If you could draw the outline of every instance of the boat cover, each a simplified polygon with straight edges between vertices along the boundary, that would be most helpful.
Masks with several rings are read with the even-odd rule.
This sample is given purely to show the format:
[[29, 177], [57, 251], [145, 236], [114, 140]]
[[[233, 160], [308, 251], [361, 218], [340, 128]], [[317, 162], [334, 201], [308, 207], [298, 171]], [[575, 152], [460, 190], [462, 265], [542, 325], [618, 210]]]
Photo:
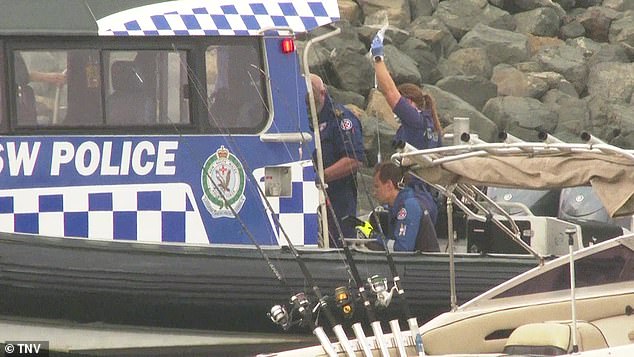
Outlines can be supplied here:
[[525, 156], [495, 156], [473, 157], [447, 162], [432, 167], [422, 156], [408, 156], [409, 159], [420, 165], [412, 171], [416, 175], [428, 182], [445, 186], [458, 183], [471, 184], [475, 185], [533, 189], [547, 189], [590, 185], [602, 202], [611, 217], [630, 215], [634, 214], [634, 160], [620, 156], [610, 156], [589, 152], [571, 154], [566, 153], [535, 157]]

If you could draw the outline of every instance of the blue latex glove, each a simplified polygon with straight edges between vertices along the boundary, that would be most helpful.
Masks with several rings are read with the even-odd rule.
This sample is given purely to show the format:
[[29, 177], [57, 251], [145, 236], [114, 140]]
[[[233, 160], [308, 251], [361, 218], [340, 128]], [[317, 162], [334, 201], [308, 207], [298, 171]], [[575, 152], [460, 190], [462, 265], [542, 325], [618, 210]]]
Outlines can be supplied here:
[[383, 40], [384, 32], [381, 30], [377, 32], [377, 33], [373, 39], [371, 45], [370, 51], [373, 58], [374, 59], [380, 58], [382, 60], [384, 57], [384, 53]]

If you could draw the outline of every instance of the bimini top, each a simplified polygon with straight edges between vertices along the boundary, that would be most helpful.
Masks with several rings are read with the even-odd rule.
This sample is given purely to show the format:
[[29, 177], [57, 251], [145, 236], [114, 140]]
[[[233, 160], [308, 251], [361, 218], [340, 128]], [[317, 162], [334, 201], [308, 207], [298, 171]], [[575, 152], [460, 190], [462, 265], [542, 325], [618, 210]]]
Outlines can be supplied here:
[[533, 189], [548, 189], [591, 185], [611, 217], [630, 215], [634, 214], [634, 153], [606, 144], [535, 143], [521, 142], [519, 143], [480, 143], [460, 145], [424, 150], [418, 150], [408, 145], [399, 153], [393, 154], [392, 159], [395, 163], [405, 166], [415, 164], [412, 168], [413, 173], [429, 183], [447, 186], [454, 184], [470, 184], [478, 186], [488, 186]]
[[90, 35], [113, 36], [244, 36], [261, 34], [263, 30], [274, 28], [287, 28], [297, 33], [306, 32], [316, 28], [339, 20], [339, 12], [336, 0], [190, 0], [165, 1], [135, 0], [32, 0], [26, 1], [0, 0], [0, 35]]

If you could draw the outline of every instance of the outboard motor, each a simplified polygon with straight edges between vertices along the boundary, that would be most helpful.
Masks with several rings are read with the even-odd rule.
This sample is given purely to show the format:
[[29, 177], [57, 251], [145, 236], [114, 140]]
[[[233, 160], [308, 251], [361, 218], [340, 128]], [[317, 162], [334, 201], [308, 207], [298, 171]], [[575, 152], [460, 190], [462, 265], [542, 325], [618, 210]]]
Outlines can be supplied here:
[[[560, 197], [560, 190], [543, 190], [517, 189], [493, 187], [487, 187], [487, 196], [496, 202], [503, 203], [509, 202], [516, 203], [520, 203], [524, 205], [536, 216], [544, 216], [557, 217]], [[509, 215], [521, 215], [525, 213], [521, 208], [512, 206], [508, 208]]]
[[[487, 187], [487, 196], [497, 203], [511, 215], [519, 218], [514, 220], [521, 232], [530, 232], [534, 230], [529, 219], [521, 219], [520, 216], [544, 216], [557, 217], [560, 190], [537, 190]], [[501, 229], [491, 222], [483, 222], [468, 218], [466, 227], [467, 245], [469, 252], [490, 253], [525, 254], [526, 252], [520, 245], [512, 241]], [[531, 237], [523, 234], [521, 238], [527, 244], [531, 245]]]
[[586, 246], [619, 236], [623, 234], [623, 228], [612, 222], [606, 210], [600, 200], [595, 194], [590, 186], [582, 186], [562, 189], [560, 199], [558, 218], [581, 225], [584, 246]]

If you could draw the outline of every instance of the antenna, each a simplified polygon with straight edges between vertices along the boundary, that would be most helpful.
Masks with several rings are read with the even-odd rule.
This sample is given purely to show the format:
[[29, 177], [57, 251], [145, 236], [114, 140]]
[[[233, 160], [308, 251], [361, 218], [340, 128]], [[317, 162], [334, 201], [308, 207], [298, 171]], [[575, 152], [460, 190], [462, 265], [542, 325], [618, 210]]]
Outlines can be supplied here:
[[570, 279], [571, 301], [572, 328], [572, 335], [573, 353], [577, 353], [579, 351], [577, 341], [577, 326], [576, 309], [575, 286], [575, 278], [574, 255], [574, 251], [573, 247], [574, 243], [574, 236], [576, 232], [576, 228], [570, 227], [565, 230], [565, 232], [568, 236], [569, 253], [570, 269]]

